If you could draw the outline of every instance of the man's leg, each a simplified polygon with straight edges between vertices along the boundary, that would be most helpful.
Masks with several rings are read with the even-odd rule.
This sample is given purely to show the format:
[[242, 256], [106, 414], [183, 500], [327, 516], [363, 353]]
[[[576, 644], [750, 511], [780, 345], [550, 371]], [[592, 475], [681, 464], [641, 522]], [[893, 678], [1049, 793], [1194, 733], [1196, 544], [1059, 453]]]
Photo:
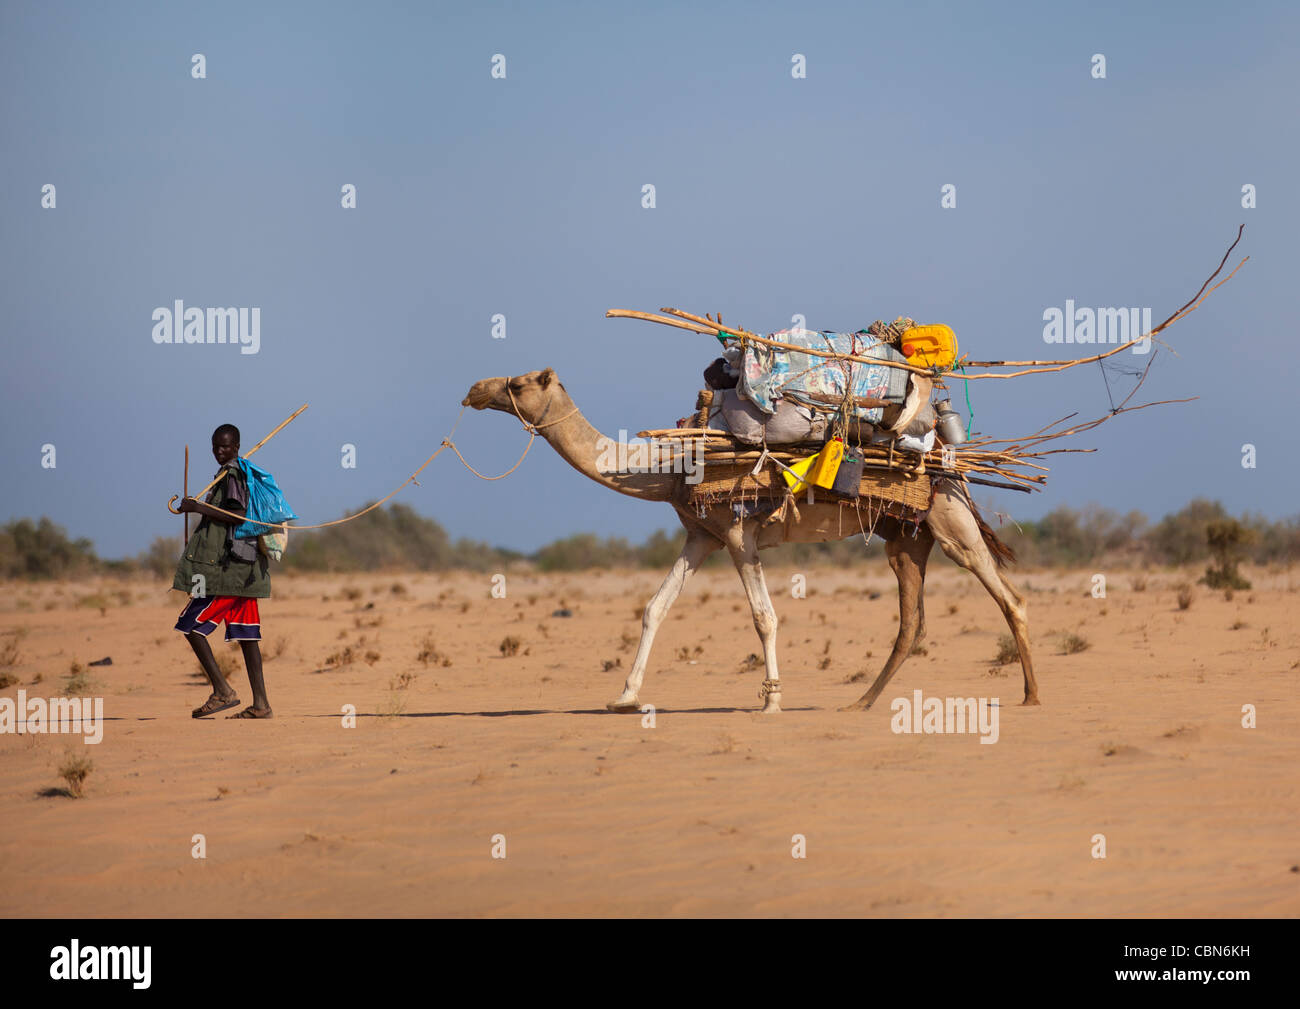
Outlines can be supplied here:
[[237, 704], [239, 699], [235, 691], [224, 678], [217, 664], [206, 637], [196, 631], [192, 631], [185, 635], [212, 687], [212, 694], [206, 703], [192, 712], [196, 718], [219, 711]]
[[259, 715], [265, 714], [269, 715], [271, 711], [265, 688], [259, 641], [255, 640], [240, 641], [253, 695], [251, 709]]
[[225, 679], [216, 662], [205, 634], [216, 627], [212, 617], [217, 609], [217, 601], [205, 598], [191, 600], [182, 611], [175, 628], [183, 632], [212, 688], [212, 694], [206, 702], [191, 713], [198, 719], [240, 703], [235, 691]]

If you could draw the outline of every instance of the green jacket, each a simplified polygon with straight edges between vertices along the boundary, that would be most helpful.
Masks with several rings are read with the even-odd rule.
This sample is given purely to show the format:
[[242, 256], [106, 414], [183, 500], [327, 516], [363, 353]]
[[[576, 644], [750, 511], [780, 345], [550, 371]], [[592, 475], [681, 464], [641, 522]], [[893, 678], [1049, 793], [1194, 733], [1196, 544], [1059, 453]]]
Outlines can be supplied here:
[[[202, 575], [200, 597], [230, 596], [252, 598], [267, 598], [271, 595], [268, 558], [257, 551], [255, 540], [235, 540], [232, 535], [234, 526], [214, 522], [205, 517], [201, 519], [186, 544], [173, 581], [173, 588], [194, 595], [195, 589], [194, 576]], [[207, 496], [207, 503], [229, 510], [247, 507], [248, 494], [243, 475], [237, 464], [224, 467], [225, 476]]]

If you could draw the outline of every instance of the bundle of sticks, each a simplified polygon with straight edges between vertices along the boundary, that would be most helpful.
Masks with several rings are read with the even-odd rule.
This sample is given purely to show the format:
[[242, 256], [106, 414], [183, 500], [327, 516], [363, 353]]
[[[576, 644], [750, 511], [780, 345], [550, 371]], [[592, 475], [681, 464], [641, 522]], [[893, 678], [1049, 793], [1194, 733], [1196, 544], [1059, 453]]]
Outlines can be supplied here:
[[[961, 446], [946, 455], [940, 448], [923, 454], [897, 451], [892, 443], [852, 446], [852, 452], [862, 458], [866, 469], [888, 470], [903, 475], [956, 476], [972, 483], [1027, 492], [1038, 490], [1046, 483], [1048, 467], [1032, 460], [1057, 452], [1066, 451], [1091, 452], [1095, 449], [1060, 449], [1031, 452], [1015, 449], [997, 449]], [[739, 442], [726, 431], [703, 429], [674, 429], [643, 430], [636, 435], [661, 443], [659, 466], [666, 466], [689, 453], [705, 463], [754, 464], [765, 458], [789, 465], [818, 451], [822, 442], [762, 449]]]
[[[1117, 415], [1154, 406], [1192, 401], [1195, 397], [1128, 405], [1145, 381], [1158, 355], [1153, 349], [1132, 392], [1106, 414], [1094, 420], [1061, 427], [1077, 415], [1071, 414], [1027, 436], [1009, 439], [977, 438], [960, 445], [919, 454], [896, 451], [892, 443], [852, 447], [863, 456], [866, 467], [914, 474], [953, 475], [971, 483], [1029, 492], [1043, 488], [1049, 468], [1037, 461], [1051, 454], [1096, 451], [1088, 448], [1041, 448], [1045, 443], [1087, 431]], [[673, 308], [662, 308], [660, 314], [618, 309], [607, 310], [606, 317], [649, 321], [744, 344], [751, 343], [826, 359], [898, 368], [932, 378], [935, 388], [944, 388], [944, 379], [963, 381], [1012, 378], [1024, 375], [1056, 372], [1090, 363], [1098, 363], [1148, 340], [1159, 343], [1154, 337], [1198, 307], [1206, 298], [1235, 275], [1249, 257], [1244, 258], [1227, 276], [1211, 287], [1242, 237], [1243, 225], [1216, 269], [1190, 300], [1152, 330], [1099, 354], [1071, 360], [959, 360], [962, 373], [797, 346], [723, 323], [721, 314], [700, 316]], [[689, 451], [705, 462], [739, 463], [771, 458], [783, 463], [805, 457], [820, 446], [790, 446], [764, 451], [734, 440], [729, 432], [699, 428], [643, 431], [638, 435], [669, 443], [668, 457]], [[966, 373], [966, 366], [1019, 369], [1008, 372]], [[873, 401], [853, 404], [864, 406], [881, 405]]]

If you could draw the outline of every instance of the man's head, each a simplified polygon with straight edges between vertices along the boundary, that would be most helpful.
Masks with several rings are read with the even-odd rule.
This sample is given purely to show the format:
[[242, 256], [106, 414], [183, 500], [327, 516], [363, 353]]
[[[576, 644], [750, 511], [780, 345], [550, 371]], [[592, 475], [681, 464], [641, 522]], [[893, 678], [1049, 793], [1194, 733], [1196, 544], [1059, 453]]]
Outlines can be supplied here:
[[231, 424], [223, 424], [214, 430], [212, 437], [212, 449], [214, 457], [219, 465], [223, 466], [233, 461], [239, 456], [240, 442], [240, 433], [238, 428]]

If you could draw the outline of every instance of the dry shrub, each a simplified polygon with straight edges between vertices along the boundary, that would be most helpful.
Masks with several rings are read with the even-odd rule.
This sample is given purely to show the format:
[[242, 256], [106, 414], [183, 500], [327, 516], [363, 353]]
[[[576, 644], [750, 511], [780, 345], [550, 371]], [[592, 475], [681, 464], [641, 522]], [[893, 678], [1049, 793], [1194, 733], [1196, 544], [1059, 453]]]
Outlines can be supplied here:
[[426, 635], [421, 643], [419, 652], [417, 654], [417, 660], [426, 666], [430, 665], [446, 667], [451, 665], [451, 659], [440, 651], [431, 635]]
[[1074, 633], [1070, 633], [1062, 636], [1062, 653], [1067, 655], [1079, 653], [1090, 647], [1090, 643], [1084, 636]]
[[82, 797], [84, 783], [89, 774], [94, 768], [93, 762], [84, 754], [71, 749], [67, 754], [63, 763], [58, 770], [58, 774], [66, 783], [70, 796], [76, 798]]
[[1009, 634], [1003, 634], [999, 636], [997, 652], [992, 664], [1000, 666], [1010, 664], [1019, 660], [1019, 653], [1017, 645], [1013, 636]]
[[332, 654], [326, 658], [325, 663], [328, 666], [342, 666], [349, 665], [355, 661], [356, 656], [351, 645], [344, 647], [341, 651]]

